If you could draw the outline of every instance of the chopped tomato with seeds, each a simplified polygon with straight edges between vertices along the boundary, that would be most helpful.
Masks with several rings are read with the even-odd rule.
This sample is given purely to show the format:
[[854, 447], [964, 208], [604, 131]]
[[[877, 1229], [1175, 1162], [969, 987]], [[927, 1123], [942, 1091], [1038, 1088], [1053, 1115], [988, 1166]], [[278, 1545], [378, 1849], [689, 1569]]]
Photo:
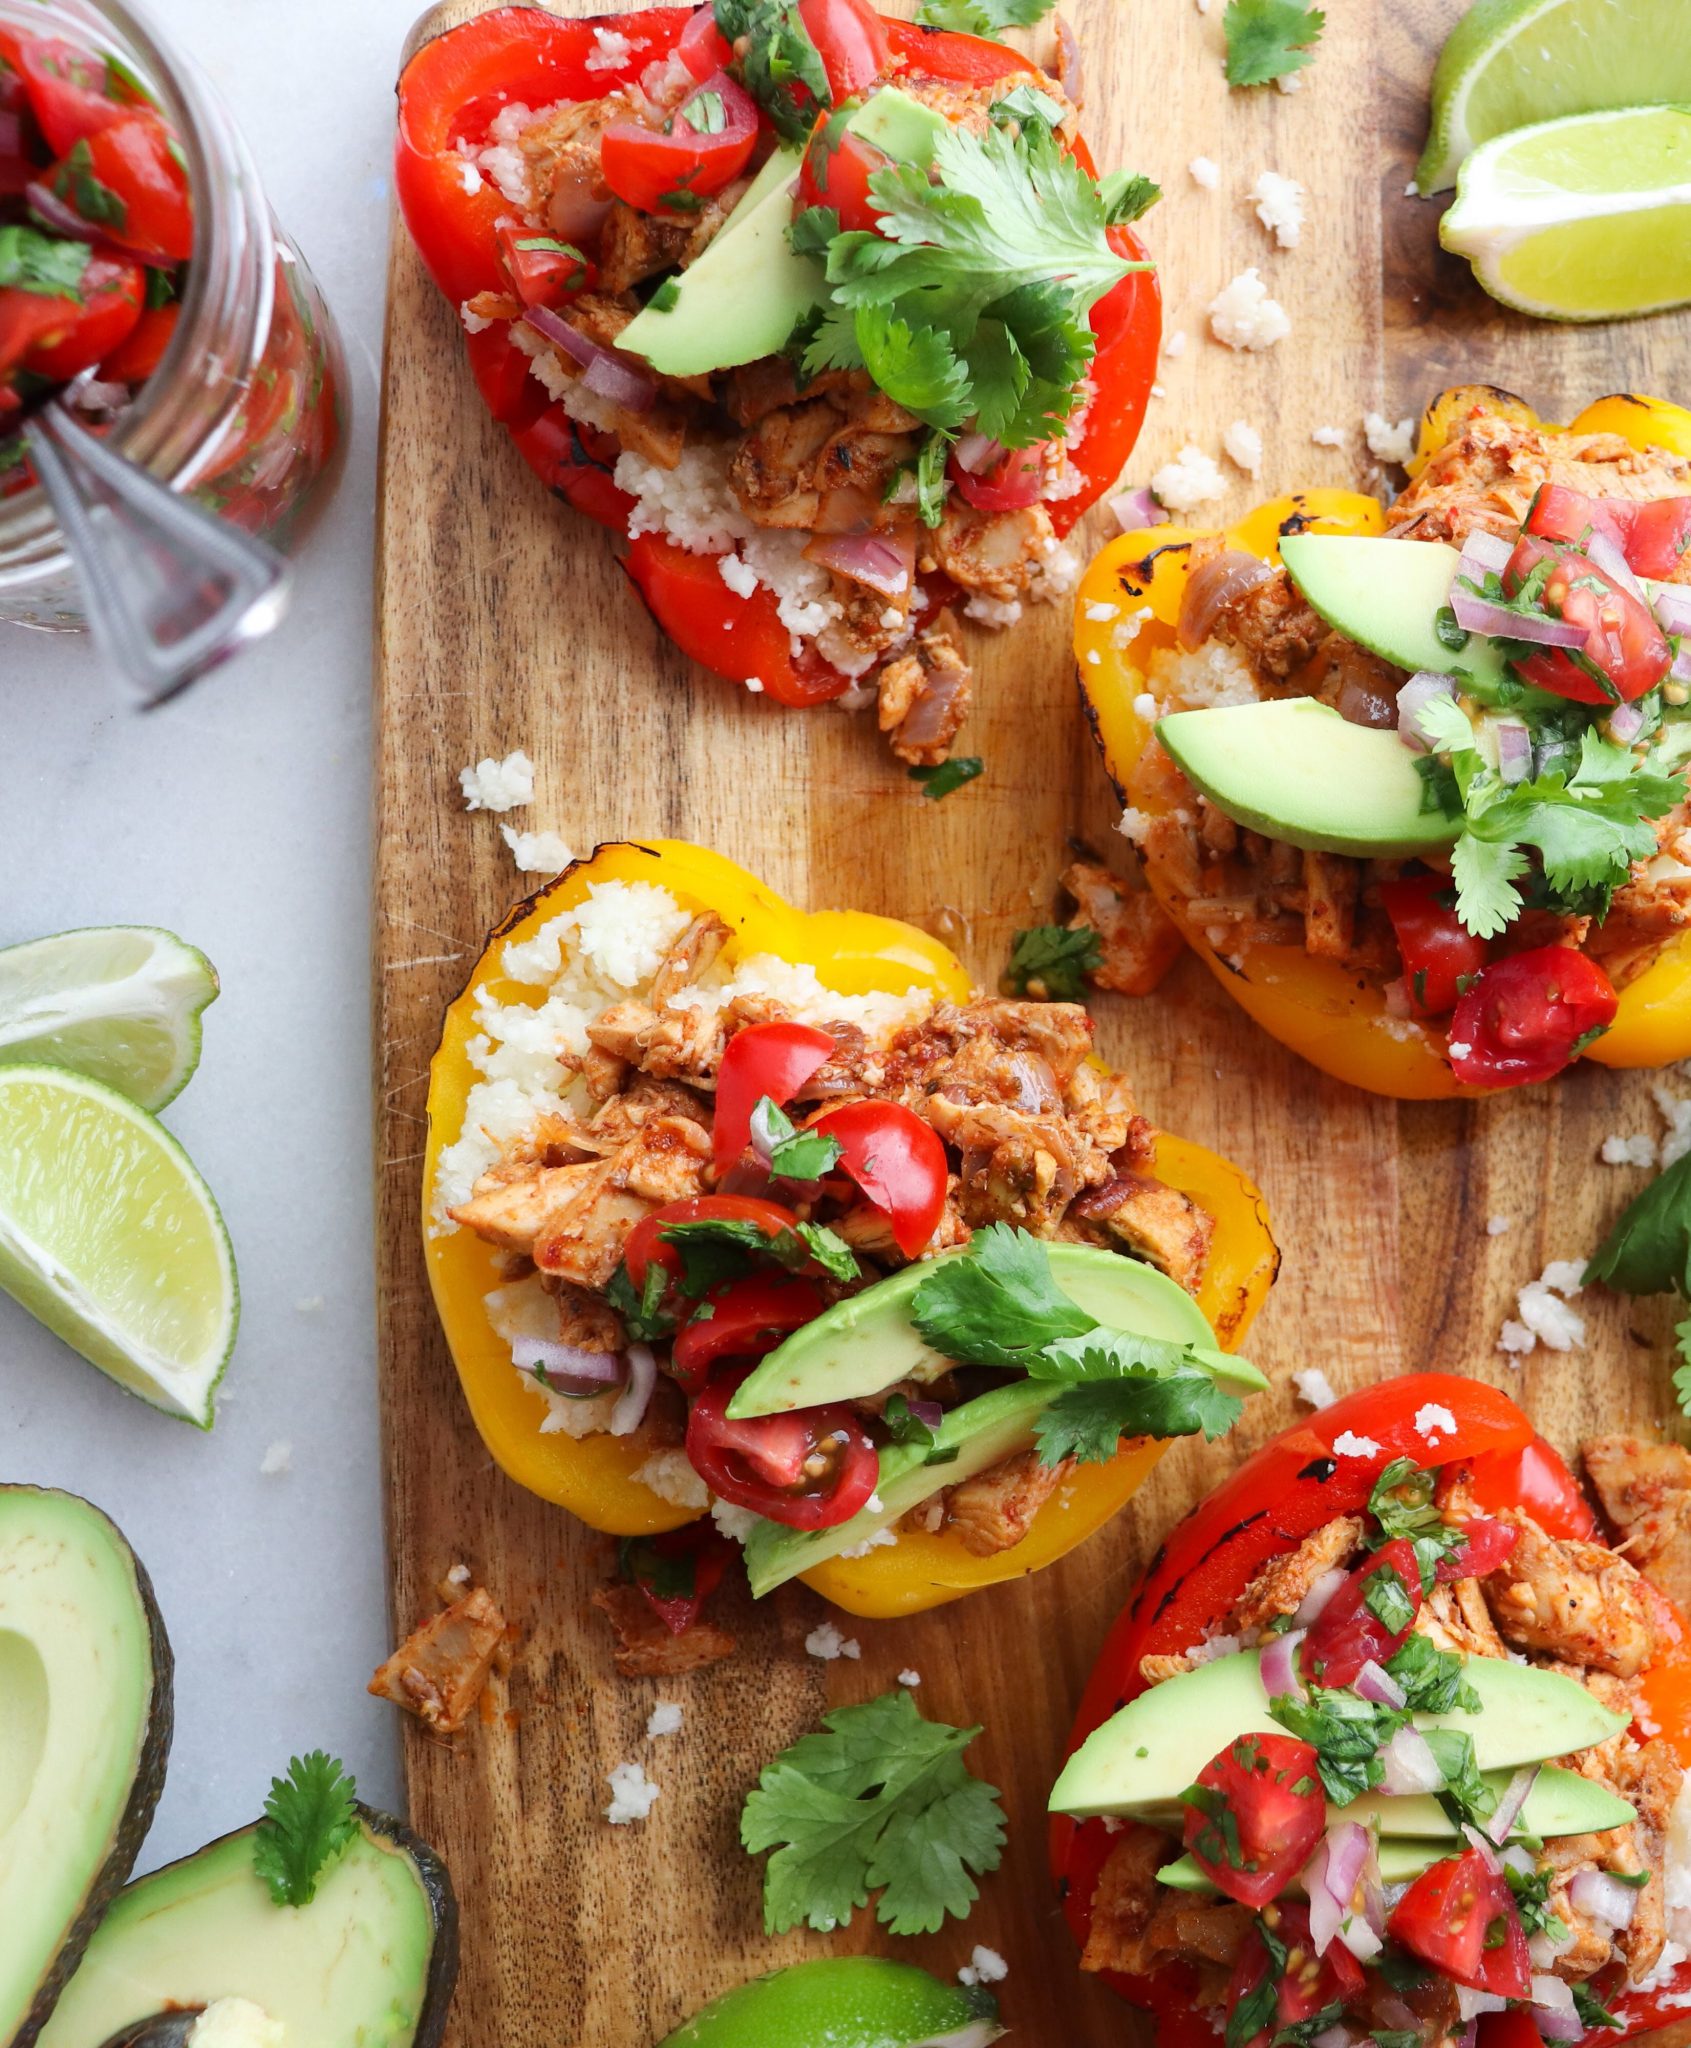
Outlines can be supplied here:
[[1584, 644], [1576, 650], [1554, 649], [1513, 658], [1516, 669], [1527, 683], [1580, 703], [1598, 704], [1634, 701], [1662, 683], [1673, 663], [1673, 649], [1648, 607], [1576, 548], [1556, 545], [1529, 535], [1518, 544], [1502, 577], [1505, 590], [1512, 597], [1536, 588], [1538, 604], [1549, 616], [1584, 630]]
[[601, 168], [607, 185], [621, 200], [645, 213], [685, 216], [700, 212], [704, 200], [723, 190], [746, 167], [758, 136], [757, 108], [743, 89], [721, 70], [702, 83], [658, 130], [634, 121], [616, 121], [605, 130], [600, 149]]
[[1405, 985], [1415, 1011], [1424, 1017], [1448, 1015], [1474, 976], [1485, 966], [1490, 950], [1488, 942], [1469, 933], [1456, 915], [1454, 886], [1450, 878], [1425, 871], [1380, 884], [1380, 898], [1392, 925], [1403, 964]]
[[1424, 1597], [1420, 1567], [1411, 1541], [1396, 1537], [1352, 1570], [1313, 1622], [1301, 1651], [1303, 1671], [1313, 1683], [1330, 1689], [1351, 1686], [1369, 1661], [1383, 1665], [1409, 1636]]
[[1615, 1019], [1619, 999], [1602, 966], [1572, 947], [1546, 946], [1492, 960], [1460, 996], [1450, 1027], [1451, 1069], [1462, 1082], [1484, 1087], [1518, 1086], [1544, 1081], [1559, 1073]]
[[776, 1347], [786, 1336], [821, 1315], [824, 1304], [815, 1284], [800, 1276], [753, 1273], [722, 1283], [707, 1292], [704, 1303], [677, 1335], [671, 1353], [671, 1372], [686, 1391], [694, 1392], [703, 1386], [715, 1364], [726, 1358], [755, 1359]]
[[694, 1400], [688, 1420], [685, 1450], [696, 1471], [715, 1495], [784, 1525], [801, 1529], [831, 1528], [851, 1519], [869, 1500], [879, 1477], [879, 1455], [862, 1419], [845, 1404], [832, 1404], [746, 1420], [729, 1420], [727, 1402], [746, 1375], [743, 1370], [718, 1374]]
[[[580, 291], [591, 288], [595, 277], [594, 268], [574, 245], [517, 224], [502, 223], [497, 232], [500, 257], [512, 286], [524, 306], [559, 307]], [[525, 377], [528, 373], [528, 358], [520, 356]]]
[[[1261, 2048], [1363, 1987], [1362, 1968], [1339, 1941], [1331, 1944], [1323, 1957], [1314, 1952], [1307, 1908], [1282, 1900], [1266, 1907], [1253, 1925], [1240, 1950], [1226, 1993], [1227, 2048]], [[1258, 2017], [1258, 2025], [1249, 2031], [1235, 2019], [1243, 2011]]]
[[1528, 534], [1579, 546], [1591, 532], [1600, 533], [1616, 547], [1637, 575], [1659, 581], [1673, 578], [1691, 545], [1691, 496], [1638, 501], [1584, 495], [1561, 485], [1545, 485], [1537, 492], [1525, 528]]
[[1388, 1929], [1394, 1941], [1457, 1983], [1501, 1997], [1524, 1998], [1529, 1995], [1531, 1970], [1528, 1946], [1511, 1890], [1496, 1859], [1471, 1846], [1460, 1855], [1439, 1861], [1417, 1878], [1389, 1914]]
[[1318, 1773], [1318, 1754], [1312, 1745], [1288, 1734], [1251, 1734], [1239, 1737], [1201, 1770], [1196, 1783], [1181, 1796], [1187, 1809], [1182, 1837], [1189, 1853], [1226, 1895], [1246, 1905], [1261, 1907], [1286, 1888], [1308, 1860], [1325, 1829], [1325, 1801]]
[[906, 1257], [914, 1258], [929, 1244], [944, 1212], [949, 1172], [944, 1144], [930, 1124], [900, 1103], [863, 1099], [816, 1116], [807, 1128], [834, 1138], [841, 1146], [840, 1168], [860, 1187], [870, 1202], [888, 1216], [895, 1241]]
[[678, 1224], [718, 1221], [753, 1223], [769, 1240], [796, 1229], [797, 1219], [793, 1212], [774, 1202], [757, 1197], [719, 1194], [685, 1198], [663, 1206], [637, 1221], [624, 1244], [623, 1262], [636, 1293], [643, 1291], [649, 1266], [655, 1262], [677, 1280], [684, 1272], [679, 1247], [663, 1238], [666, 1230]]
[[1517, 1546], [1520, 1532], [1515, 1526], [1492, 1519], [1474, 1518], [1465, 1523], [1465, 1541], [1439, 1560], [1435, 1569], [1435, 1582], [1448, 1583], [1463, 1579], [1484, 1577], [1504, 1563]]

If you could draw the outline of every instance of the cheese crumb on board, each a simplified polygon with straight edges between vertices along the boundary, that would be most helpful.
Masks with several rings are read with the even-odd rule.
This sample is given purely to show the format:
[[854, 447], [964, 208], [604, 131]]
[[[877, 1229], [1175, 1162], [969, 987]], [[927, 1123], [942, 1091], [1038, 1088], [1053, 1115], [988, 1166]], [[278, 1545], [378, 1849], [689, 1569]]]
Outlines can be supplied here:
[[1203, 189], [1214, 190], [1220, 185], [1220, 168], [1212, 159], [1201, 155], [1192, 159], [1188, 167], [1192, 180]]
[[683, 1725], [683, 1709], [679, 1704], [670, 1702], [658, 1702], [654, 1706], [647, 1722], [646, 1731], [648, 1737], [654, 1739], [678, 1733]]
[[1223, 436], [1223, 448], [1228, 457], [1249, 476], [1256, 477], [1260, 475], [1263, 461], [1263, 437], [1260, 431], [1243, 420], [1236, 420], [1227, 429]]
[[914, 1689], [920, 1686], [921, 1676], [919, 1672], [912, 1668], [904, 1668], [898, 1675], [898, 1683], [910, 1689]]
[[1259, 352], [1277, 345], [1291, 333], [1291, 322], [1283, 307], [1269, 295], [1267, 287], [1254, 265], [1237, 275], [1208, 306], [1211, 330], [1216, 339], [1234, 350]]
[[1409, 416], [1393, 424], [1378, 412], [1369, 412], [1364, 417], [1364, 431], [1368, 449], [1380, 463], [1399, 466], [1406, 464], [1414, 454], [1416, 439], [1416, 420]]
[[1181, 448], [1174, 459], [1157, 470], [1151, 480], [1150, 488], [1158, 503], [1171, 512], [1186, 512], [1225, 497], [1228, 486], [1215, 459], [1190, 442]]
[[1264, 170], [1252, 188], [1250, 196], [1255, 203], [1255, 216], [1282, 249], [1293, 249], [1299, 245], [1305, 214], [1306, 188], [1297, 180], [1271, 170]]
[[574, 859], [570, 849], [559, 833], [548, 830], [525, 832], [502, 823], [499, 829], [513, 857], [514, 864], [521, 873], [560, 874]]
[[1517, 1295], [1518, 1318], [1504, 1322], [1497, 1348], [1514, 1357], [1530, 1354], [1539, 1344], [1558, 1353], [1584, 1346], [1587, 1329], [1583, 1318], [1570, 1304], [1583, 1288], [1584, 1262], [1563, 1260], [1549, 1263], [1539, 1278], [1522, 1286]]
[[1317, 1411], [1332, 1406], [1337, 1397], [1324, 1372], [1318, 1366], [1295, 1370], [1292, 1376], [1298, 1397]]
[[534, 789], [534, 764], [523, 750], [517, 749], [502, 759], [487, 757], [459, 772], [459, 780], [467, 811], [504, 812], [532, 802]]
[[969, 1987], [1002, 1982], [1008, 1975], [1008, 1964], [998, 1952], [983, 1945], [976, 1945], [972, 1952], [970, 1963], [960, 1968], [957, 1974], [959, 1983]]
[[835, 1661], [841, 1658], [857, 1659], [861, 1658], [861, 1645], [857, 1640], [844, 1637], [839, 1629], [830, 1622], [822, 1622], [807, 1635], [804, 1646], [808, 1654], [823, 1661]]
[[640, 1763], [625, 1762], [617, 1765], [606, 1776], [613, 1796], [604, 1811], [606, 1820], [613, 1825], [624, 1825], [647, 1819], [660, 1793], [660, 1787], [650, 1780]]
[[1651, 1167], [1657, 1163], [1657, 1142], [1646, 1134], [1629, 1136], [1611, 1135], [1604, 1139], [1600, 1151], [1601, 1160], [1606, 1164]]
[[1316, 428], [1311, 435], [1312, 442], [1316, 445], [1327, 448], [1340, 449], [1344, 447], [1346, 438], [1343, 430], [1337, 426], [1327, 425]]
[[279, 1440], [267, 1446], [260, 1463], [259, 1469], [261, 1476], [278, 1476], [291, 1472], [293, 1455], [291, 1441]]

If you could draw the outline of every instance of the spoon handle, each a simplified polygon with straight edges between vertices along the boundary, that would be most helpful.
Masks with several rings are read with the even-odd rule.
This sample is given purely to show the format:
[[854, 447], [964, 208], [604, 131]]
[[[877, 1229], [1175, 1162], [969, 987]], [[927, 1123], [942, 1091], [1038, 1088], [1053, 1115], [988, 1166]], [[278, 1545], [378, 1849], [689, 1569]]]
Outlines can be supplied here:
[[274, 627], [286, 606], [291, 572], [283, 559], [267, 544], [222, 521], [115, 453], [55, 401], [36, 413], [23, 430], [28, 454], [58, 520], [79, 577], [91, 632], [103, 655], [145, 709], [157, 705]]

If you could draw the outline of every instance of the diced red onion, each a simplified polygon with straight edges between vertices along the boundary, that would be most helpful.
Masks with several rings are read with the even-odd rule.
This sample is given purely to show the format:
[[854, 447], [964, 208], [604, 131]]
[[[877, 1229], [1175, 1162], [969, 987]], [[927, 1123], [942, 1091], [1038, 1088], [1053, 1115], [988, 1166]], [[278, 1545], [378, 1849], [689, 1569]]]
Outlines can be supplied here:
[[1478, 2023], [1477, 2018], [1468, 2022], [1455, 2039], [1454, 2048], [1476, 2048]]
[[551, 309], [539, 306], [528, 308], [523, 317], [525, 324], [564, 351], [581, 368], [584, 386], [626, 410], [640, 412], [650, 409], [658, 392], [655, 380], [620, 356], [585, 337]]
[[1502, 1849], [1500, 1861], [1520, 1875], [1530, 1877], [1535, 1873], [1536, 1864], [1530, 1851], [1518, 1842], [1510, 1844]]
[[1500, 637], [1551, 647], [1582, 648], [1588, 637], [1587, 628], [1543, 615], [1528, 615], [1482, 598], [1459, 577], [1452, 588], [1451, 605], [1458, 624], [1468, 631], [1487, 637]]
[[1393, 2030], [1419, 2030], [1421, 2018], [1399, 1998], [1385, 1990], [1383, 1985], [1373, 1994], [1372, 2016], [1378, 2024]]
[[1073, 29], [1060, 13], [1055, 22], [1058, 56], [1058, 80], [1066, 97], [1077, 110], [1084, 106], [1085, 86], [1081, 49]]
[[1169, 515], [1156, 501], [1149, 487], [1142, 487], [1133, 491], [1118, 495], [1109, 500], [1109, 508], [1116, 520], [1120, 532], [1130, 532], [1152, 527], [1168, 522]]
[[1655, 617], [1665, 632], [1677, 636], [1691, 634], [1691, 587], [1680, 585], [1662, 585], [1657, 587], [1652, 607]]
[[1581, 2040], [1586, 2030], [1578, 2015], [1570, 1987], [1561, 1979], [1549, 1973], [1535, 1973], [1530, 1980], [1531, 2015], [1543, 2039], [1560, 2042]]
[[1488, 1822], [1485, 1831], [1490, 1841], [1500, 1846], [1506, 1843], [1516, 1821], [1529, 1798], [1539, 1773], [1539, 1765], [1528, 1765], [1516, 1770]]
[[1669, 674], [1671, 679], [1677, 682], [1691, 684], [1691, 633], [1681, 640], [1678, 653]]
[[945, 1412], [941, 1403], [932, 1400], [914, 1399], [907, 1402], [908, 1411], [911, 1417], [931, 1429], [937, 1429], [943, 1421]]
[[1273, 577], [1275, 571], [1268, 562], [1243, 550], [1224, 550], [1199, 561], [1186, 578], [1176, 632], [1182, 648], [1192, 652], [1209, 639], [1217, 618], [1229, 606]]
[[1364, 1700], [1401, 1710], [1406, 1705], [1406, 1696], [1402, 1689], [1386, 1670], [1370, 1658], [1363, 1665], [1354, 1683], [1354, 1689]]
[[1587, 2030], [1584, 2023], [1577, 2015], [1551, 2011], [1534, 2005], [1530, 2014], [1542, 2040], [1560, 2043], [1575, 2043], [1583, 2040]]
[[1464, 2022], [1471, 2021], [1487, 2013], [1503, 2011], [1507, 2006], [1507, 2000], [1500, 1996], [1481, 1991], [1459, 1983], [1456, 1987], [1459, 2015]]
[[626, 1368], [621, 1354], [586, 1349], [532, 1336], [519, 1336], [511, 1341], [512, 1360], [518, 1370], [534, 1375], [548, 1390], [570, 1400], [598, 1397], [622, 1385]]
[[1311, 2048], [1353, 2048], [1354, 2037], [1348, 2028], [1342, 2024], [1336, 2024], [1325, 2029], [1312, 2038]]
[[624, 1436], [636, 1429], [643, 1420], [655, 1389], [657, 1374], [655, 1355], [646, 1344], [636, 1343], [629, 1346], [626, 1354], [629, 1368], [628, 1386], [612, 1411], [608, 1428], [613, 1436]]
[[1311, 1942], [1317, 1954], [1325, 1954], [1353, 1909], [1354, 1894], [1371, 1846], [1368, 1831], [1357, 1822], [1340, 1822], [1330, 1829], [1305, 1868], [1304, 1881], [1310, 1904]]
[[1338, 1940], [1359, 1962], [1368, 1962], [1378, 1955], [1383, 1947], [1383, 1937], [1372, 1928], [1364, 1917], [1354, 1914], [1339, 1929]]
[[1533, 748], [1530, 732], [1524, 724], [1511, 720], [1498, 722], [1495, 728], [1498, 746], [1499, 773], [1504, 784], [1513, 785], [1530, 779], [1533, 768]]
[[952, 458], [961, 469], [972, 475], [979, 475], [990, 469], [1005, 452], [1001, 443], [981, 432], [970, 432], [961, 436], [953, 449]]
[[99, 229], [88, 223], [41, 181], [31, 181], [25, 188], [25, 199], [32, 211], [57, 232], [73, 239], [92, 242], [99, 238]]
[[1470, 532], [1462, 548], [1456, 574], [1458, 579], [1468, 577], [1480, 584], [1488, 572], [1501, 577], [1514, 552], [1514, 543], [1503, 537], [1478, 529]]
[[1638, 1890], [1619, 1881], [1607, 1872], [1593, 1869], [1581, 1869], [1568, 1887], [1570, 1899], [1575, 1909], [1615, 1931], [1629, 1927], [1636, 1913], [1639, 1896]]
[[1419, 724], [1419, 715], [1430, 703], [1441, 697], [1455, 697], [1456, 685], [1452, 675], [1422, 670], [1413, 674], [1400, 688], [1397, 695], [1397, 728], [1400, 739], [1415, 752], [1430, 752], [1431, 743]]
[[914, 559], [914, 533], [912, 529], [908, 553], [887, 535], [874, 533], [818, 534], [803, 549], [805, 558], [887, 596], [899, 596], [910, 590]]
[[1260, 1677], [1266, 1694], [1271, 1699], [1289, 1694], [1301, 1701], [1307, 1697], [1298, 1674], [1296, 1652], [1307, 1631], [1295, 1630], [1269, 1639], [1262, 1649], [1259, 1666]]
[[1618, 546], [1601, 531], [1593, 530], [1585, 543], [1585, 551], [1593, 566], [1641, 604], [1648, 606], [1649, 598], [1638, 578]]
[[1470, 1823], [1464, 1823], [1461, 1832], [1470, 1845], [1480, 1856], [1488, 1871], [1494, 1875], [1501, 1874], [1502, 1866], [1496, 1847], [1488, 1836]]
[[966, 670], [943, 669], [929, 675], [921, 687], [913, 705], [898, 725], [899, 740], [913, 749], [934, 745], [954, 732], [961, 721], [955, 702], [969, 680]]
[[1383, 1788], [1388, 1794], [1403, 1796], [1434, 1792], [1442, 1789], [1445, 1783], [1444, 1775], [1424, 1737], [1410, 1724], [1398, 1729], [1379, 1753], [1384, 1770]]
[[1323, 1573], [1314, 1581], [1292, 1618], [1299, 1629], [1307, 1629], [1320, 1615], [1348, 1576], [1343, 1567], [1334, 1567]]

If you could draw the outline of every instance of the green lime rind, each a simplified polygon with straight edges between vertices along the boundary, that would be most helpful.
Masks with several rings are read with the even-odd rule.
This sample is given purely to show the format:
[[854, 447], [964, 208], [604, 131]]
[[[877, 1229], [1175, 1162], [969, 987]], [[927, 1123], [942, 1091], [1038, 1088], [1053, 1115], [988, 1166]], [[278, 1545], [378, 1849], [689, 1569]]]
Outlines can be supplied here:
[[943, 1983], [915, 1966], [869, 1956], [816, 1959], [756, 1978], [713, 2001], [666, 2038], [659, 2048], [984, 2048], [1003, 2033], [995, 2000], [984, 1990]]
[[1423, 197], [1453, 186], [1465, 158], [1480, 145], [1509, 131], [1567, 115], [1691, 99], [1691, 37], [1686, 34], [1685, 0], [1476, 0], [1444, 45], [1432, 79], [1429, 138], [1415, 177]]
[[1442, 245], [1469, 260], [1482, 287], [1502, 303], [1540, 318], [1581, 323], [1632, 318], [1691, 303], [1691, 107], [1651, 106], [1569, 116], [1519, 129], [1481, 145], [1461, 167], [1456, 200], [1439, 225]]
[[0, 950], [0, 1063], [47, 1063], [86, 1073], [155, 1113], [176, 1098], [197, 1067], [201, 1049], [201, 1015], [219, 992], [218, 976], [207, 957], [169, 931], [144, 925], [79, 928]]
[[215, 1198], [181, 1145], [152, 1115], [110, 1086], [59, 1066], [0, 1064], [0, 1286], [79, 1355], [151, 1406], [209, 1431], [215, 1419], [215, 1392], [234, 1346], [239, 1320], [239, 1287], [232, 1250]]

